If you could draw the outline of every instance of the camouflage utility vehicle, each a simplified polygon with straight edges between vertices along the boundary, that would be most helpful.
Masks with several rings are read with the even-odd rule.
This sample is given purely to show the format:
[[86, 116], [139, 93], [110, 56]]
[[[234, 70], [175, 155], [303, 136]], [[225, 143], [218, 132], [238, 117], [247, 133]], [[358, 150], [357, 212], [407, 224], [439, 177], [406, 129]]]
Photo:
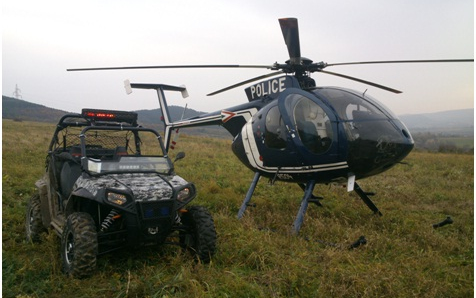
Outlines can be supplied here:
[[[216, 248], [216, 233], [213, 220], [209, 212], [202, 206], [185, 207], [196, 195], [195, 186], [174, 173], [174, 165], [167, 154], [160, 136], [155, 130], [141, 127], [137, 123], [137, 114], [132, 112], [87, 109], [83, 109], [81, 114], [67, 114], [60, 119], [50, 143], [46, 160], [46, 173], [36, 184], [37, 192], [31, 197], [26, 214], [26, 236], [28, 241], [37, 242], [41, 241], [41, 233], [52, 227], [61, 238], [61, 255], [64, 272], [75, 277], [89, 276], [95, 268], [98, 255], [128, 246], [133, 248], [151, 244], [175, 243], [191, 250], [200, 261], [208, 263]], [[184, 157], [184, 153], [178, 153], [176, 160]]]

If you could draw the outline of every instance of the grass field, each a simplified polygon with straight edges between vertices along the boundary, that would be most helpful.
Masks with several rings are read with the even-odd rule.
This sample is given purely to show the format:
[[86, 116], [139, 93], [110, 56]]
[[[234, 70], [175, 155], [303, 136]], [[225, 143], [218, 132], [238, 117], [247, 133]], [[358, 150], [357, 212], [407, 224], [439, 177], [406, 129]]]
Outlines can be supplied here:
[[[409, 165], [399, 165], [383, 174], [360, 181], [362, 189], [377, 193], [373, 200], [383, 213], [382, 217], [375, 216], [356, 195], [336, 186], [317, 186], [314, 194], [325, 197], [322, 208], [310, 204], [299, 236], [291, 236], [289, 232], [298, 209], [302, 192], [297, 185], [280, 183], [270, 186], [264, 179], [260, 181], [253, 197], [256, 208], [249, 208], [240, 221], [236, 215], [254, 174], [244, 167], [232, 153], [227, 140], [181, 136], [176, 151], [186, 151], [187, 157], [176, 164], [177, 173], [197, 185], [199, 194], [193, 203], [207, 206], [214, 217], [218, 235], [218, 251], [210, 264], [196, 264], [190, 255], [175, 247], [168, 246], [148, 248], [137, 251], [124, 250], [99, 257], [96, 273], [90, 278], [79, 280], [62, 275], [59, 253], [59, 238], [52, 232], [45, 234], [41, 244], [30, 244], [25, 241], [24, 222], [27, 201], [34, 190], [34, 182], [43, 175], [46, 152], [55, 125], [3, 120], [2, 137], [2, 208], [2, 275], [3, 297], [473, 297], [474, 261], [474, 159], [472, 155], [413, 153], [405, 160]], [[363, 234], [368, 243], [352, 251], [347, 248]], [[431, 226], [450, 215], [455, 223], [438, 229]]]

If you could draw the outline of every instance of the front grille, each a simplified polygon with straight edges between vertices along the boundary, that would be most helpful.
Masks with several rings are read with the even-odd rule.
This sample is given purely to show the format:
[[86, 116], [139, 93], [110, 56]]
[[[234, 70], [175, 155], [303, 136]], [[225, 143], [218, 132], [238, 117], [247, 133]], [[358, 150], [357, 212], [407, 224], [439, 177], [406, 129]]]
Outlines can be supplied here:
[[141, 213], [143, 220], [156, 220], [170, 218], [174, 216], [175, 210], [174, 206], [175, 200], [160, 200], [162, 201], [144, 202], [139, 203]]

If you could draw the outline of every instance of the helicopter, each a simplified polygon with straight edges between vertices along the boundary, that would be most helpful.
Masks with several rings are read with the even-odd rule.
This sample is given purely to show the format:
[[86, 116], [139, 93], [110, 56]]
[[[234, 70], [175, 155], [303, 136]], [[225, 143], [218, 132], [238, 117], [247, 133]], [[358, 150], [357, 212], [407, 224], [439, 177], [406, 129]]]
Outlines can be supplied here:
[[460, 62], [474, 62], [474, 59], [416, 60], [371, 61], [336, 63], [315, 62], [301, 55], [297, 18], [280, 18], [279, 22], [290, 59], [281, 64], [276, 62], [271, 65], [173, 65], [84, 68], [68, 69], [68, 71], [185, 68], [267, 68], [274, 72], [249, 79], [208, 94], [213, 95], [248, 84], [255, 83], [245, 88], [248, 102], [240, 105], [178, 121], [171, 120], [165, 95], [166, 91], [181, 92], [183, 97], [189, 96], [186, 87], [161, 84], [125, 82], [126, 93], [130, 94], [134, 88], [156, 90], [164, 124], [164, 141], [167, 153], [171, 146], [172, 133], [180, 128], [214, 125], [221, 125], [233, 136], [232, 151], [240, 161], [255, 174], [236, 217], [242, 218], [250, 202], [256, 187], [261, 177], [268, 178], [271, 184], [280, 181], [299, 184], [304, 193], [291, 232], [299, 234], [309, 202], [319, 205], [322, 198], [312, 194], [316, 185], [337, 183], [346, 185], [349, 192], [354, 191], [371, 211], [382, 217], [381, 212], [370, 198], [374, 193], [363, 191], [356, 180], [376, 175], [386, 171], [398, 164], [412, 151], [414, 144], [410, 131], [391, 111], [366, 93], [339, 87], [319, 87], [310, 75], [315, 72], [338, 76], [395, 93], [401, 91], [379, 84], [323, 69], [332, 66], [362, 64]]

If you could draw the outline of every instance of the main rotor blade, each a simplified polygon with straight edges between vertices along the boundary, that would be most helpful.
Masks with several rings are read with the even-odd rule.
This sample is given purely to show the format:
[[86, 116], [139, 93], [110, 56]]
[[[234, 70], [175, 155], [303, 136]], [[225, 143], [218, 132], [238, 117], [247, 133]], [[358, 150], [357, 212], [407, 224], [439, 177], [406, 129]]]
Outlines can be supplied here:
[[208, 96], [217, 95], [215, 94], [221, 93], [225, 91], [230, 90], [237, 87], [253, 82], [259, 80], [270, 77], [278, 75], [284, 73], [281, 71], [276, 71], [278, 72], [274, 72], [264, 75], [263, 75], [249, 79], [233, 85], [227, 87], [208, 94], [206, 95]]
[[148, 66], [136, 66], [114, 67], [103, 67], [85, 68], [81, 68], [67, 69], [67, 71], [85, 71], [108, 70], [118, 70], [141, 69], [166, 69], [189, 68], [261, 68], [272, 69], [273, 65], [241, 65], [226, 64], [222, 65], [170, 65]]
[[297, 18], [283, 18], [278, 20], [279, 21], [284, 39], [287, 46], [288, 52], [292, 63], [293, 62], [299, 63], [299, 58], [301, 57], [299, 36], [298, 23]]
[[352, 80], [362, 83], [372, 86], [388, 91], [399, 94], [400, 93], [402, 93], [403, 92], [389, 87], [388, 87], [378, 84], [353, 77], [337, 73], [326, 71], [321, 70], [320, 72], [324, 73], [341, 77]]
[[367, 64], [380, 64], [401, 63], [434, 63], [455, 62], [474, 62], [474, 59], [437, 59], [435, 60], [400, 60], [378, 61], [371, 61], [355, 62], [333, 63], [325, 65], [328, 66], [333, 66], [346, 65]]

